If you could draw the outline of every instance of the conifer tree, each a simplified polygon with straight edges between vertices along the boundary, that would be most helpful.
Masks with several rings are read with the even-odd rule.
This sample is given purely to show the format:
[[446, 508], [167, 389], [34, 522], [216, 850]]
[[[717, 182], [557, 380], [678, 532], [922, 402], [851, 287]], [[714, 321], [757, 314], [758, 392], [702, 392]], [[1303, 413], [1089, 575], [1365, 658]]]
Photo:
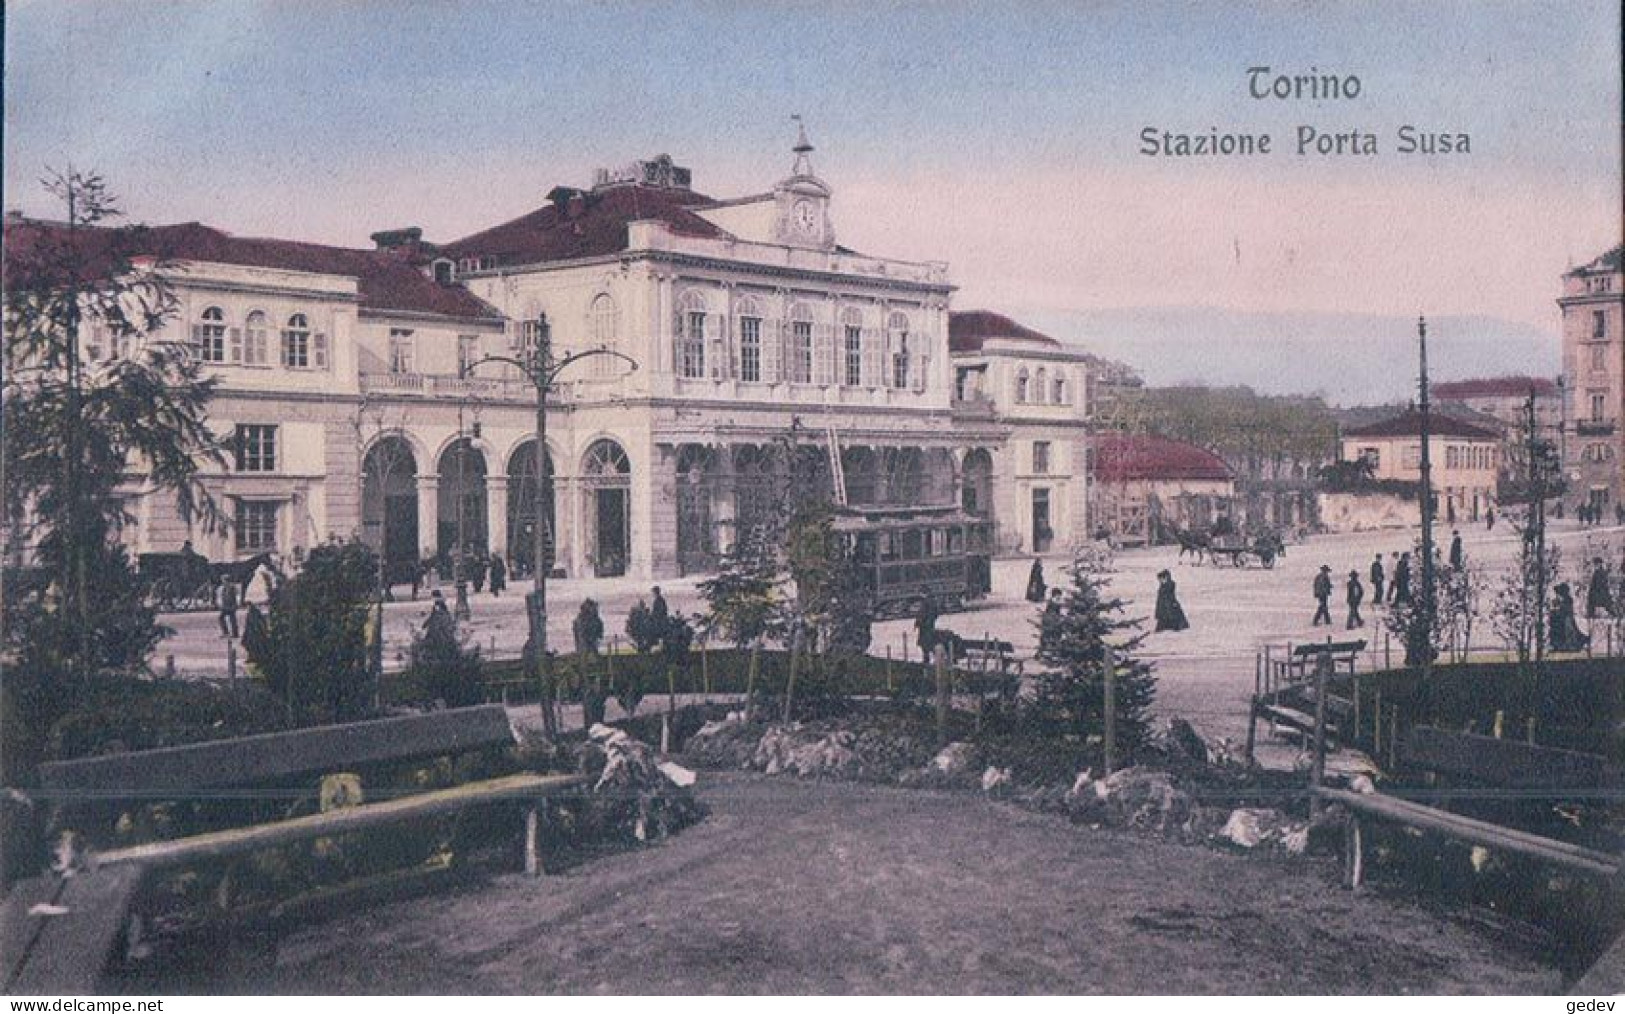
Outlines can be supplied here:
[[1064, 738], [1100, 736], [1104, 729], [1104, 648], [1109, 642], [1114, 648], [1116, 741], [1128, 756], [1148, 745], [1150, 737], [1149, 710], [1155, 697], [1156, 681], [1151, 664], [1133, 657], [1146, 635], [1139, 630], [1144, 620], [1126, 616], [1128, 602], [1112, 593], [1102, 560], [1082, 555], [1069, 570], [1071, 585], [1065, 590], [1058, 609], [1044, 610], [1039, 621], [1041, 644], [1037, 659], [1045, 666], [1038, 678], [1036, 697], [1029, 706], [1029, 724], [1040, 734]]

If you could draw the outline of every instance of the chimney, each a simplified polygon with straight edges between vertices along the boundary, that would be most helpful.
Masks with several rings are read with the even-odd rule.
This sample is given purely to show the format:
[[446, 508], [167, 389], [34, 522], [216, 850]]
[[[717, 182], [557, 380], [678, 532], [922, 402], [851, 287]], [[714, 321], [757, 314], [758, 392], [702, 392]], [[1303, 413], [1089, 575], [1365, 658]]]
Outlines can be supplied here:
[[407, 253], [413, 252], [420, 246], [423, 230], [419, 227], [414, 226], [372, 233], [370, 237], [374, 242], [378, 251], [402, 250]]

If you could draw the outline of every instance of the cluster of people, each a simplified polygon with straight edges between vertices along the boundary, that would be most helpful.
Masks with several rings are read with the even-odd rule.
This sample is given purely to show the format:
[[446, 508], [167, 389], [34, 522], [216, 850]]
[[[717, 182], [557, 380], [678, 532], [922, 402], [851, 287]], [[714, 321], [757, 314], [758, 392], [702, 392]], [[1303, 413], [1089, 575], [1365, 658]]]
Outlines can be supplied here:
[[[1606, 523], [1606, 512], [1604, 507], [1599, 504], [1582, 503], [1576, 510], [1576, 516], [1582, 527], [1594, 527]], [[1613, 512], [1614, 524], [1619, 525], [1625, 525], [1625, 503], [1614, 505]]]
[[[499, 597], [507, 587], [509, 569], [501, 554], [487, 554], [481, 551], [465, 554], [461, 561], [461, 576], [477, 594], [485, 591], [488, 584], [492, 597]], [[426, 585], [433, 596], [440, 582], [454, 580], [458, 575], [458, 568], [451, 553], [425, 556], [411, 575], [412, 600], [416, 600], [422, 588]]]

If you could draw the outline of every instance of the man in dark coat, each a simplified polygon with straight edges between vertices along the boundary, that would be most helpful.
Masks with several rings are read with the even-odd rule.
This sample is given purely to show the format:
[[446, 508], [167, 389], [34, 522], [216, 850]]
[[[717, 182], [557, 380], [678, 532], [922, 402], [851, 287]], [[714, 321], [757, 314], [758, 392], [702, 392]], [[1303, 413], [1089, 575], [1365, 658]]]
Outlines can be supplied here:
[[1548, 627], [1548, 643], [1550, 650], [1558, 652], [1576, 652], [1584, 650], [1591, 639], [1579, 630], [1575, 617], [1575, 608], [1569, 585], [1565, 582], [1554, 587], [1555, 599], [1550, 608]]
[[1450, 567], [1454, 570], [1462, 569], [1464, 562], [1464, 556], [1462, 540], [1459, 530], [1455, 530], [1450, 545], [1448, 558]]
[[1346, 590], [1346, 599], [1348, 610], [1346, 629], [1353, 629], [1364, 626], [1363, 618], [1360, 613], [1360, 606], [1364, 597], [1364, 589], [1357, 570], [1350, 570]]
[[1384, 600], [1384, 589], [1385, 573], [1381, 554], [1377, 553], [1370, 568], [1369, 575], [1372, 585], [1374, 603], [1381, 605]]
[[1394, 569], [1392, 602], [1396, 605], [1409, 605], [1412, 601], [1411, 586], [1411, 565], [1409, 553], [1403, 553]]
[[1593, 562], [1594, 569], [1589, 582], [1587, 596], [1587, 619], [1595, 619], [1599, 611], [1608, 616], [1613, 616], [1615, 608], [1609, 582], [1609, 577], [1601, 557], [1595, 557]]
[[1332, 593], [1332, 585], [1329, 565], [1323, 565], [1313, 582], [1313, 592], [1318, 604], [1313, 620], [1312, 625], [1319, 625], [1323, 623], [1330, 626], [1332, 622], [1329, 610], [1329, 600]]
[[1181, 606], [1177, 599], [1176, 586], [1168, 570], [1162, 570], [1157, 576], [1159, 583], [1155, 609], [1156, 631], [1178, 631], [1188, 629], [1189, 623]]
[[490, 560], [489, 573], [489, 585], [493, 597], [498, 597], [506, 587], [507, 567], [501, 555], [493, 555]]

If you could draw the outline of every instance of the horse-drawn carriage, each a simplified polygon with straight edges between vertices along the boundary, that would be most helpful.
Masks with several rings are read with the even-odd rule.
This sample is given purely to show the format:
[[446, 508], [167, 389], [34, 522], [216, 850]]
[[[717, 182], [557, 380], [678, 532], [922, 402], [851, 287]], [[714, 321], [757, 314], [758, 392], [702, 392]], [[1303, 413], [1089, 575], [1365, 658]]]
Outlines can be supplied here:
[[241, 588], [246, 586], [262, 566], [272, 566], [270, 553], [261, 553], [241, 561], [213, 562], [203, 555], [184, 549], [178, 552], [143, 553], [138, 556], [138, 573], [146, 588], [146, 601], [161, 612], [207, 609], [214, 603], [216, 590], [228, 576]]
[[1217, 565], [1227, 561], [1233, 567], [1247, 567], [1255, 560], [1266, 569], [1273, 568], [1277, 559], [1285, 555], [1285, 542], [1278, 532], [1267, 530], [1251, 536], [1239, 535], [1215, 537], [1205, 532], [1175, 529], [1175, 539], [1180, 547], [1181, 560], [1188, 554], [1194, 557], [1195, 562]]

